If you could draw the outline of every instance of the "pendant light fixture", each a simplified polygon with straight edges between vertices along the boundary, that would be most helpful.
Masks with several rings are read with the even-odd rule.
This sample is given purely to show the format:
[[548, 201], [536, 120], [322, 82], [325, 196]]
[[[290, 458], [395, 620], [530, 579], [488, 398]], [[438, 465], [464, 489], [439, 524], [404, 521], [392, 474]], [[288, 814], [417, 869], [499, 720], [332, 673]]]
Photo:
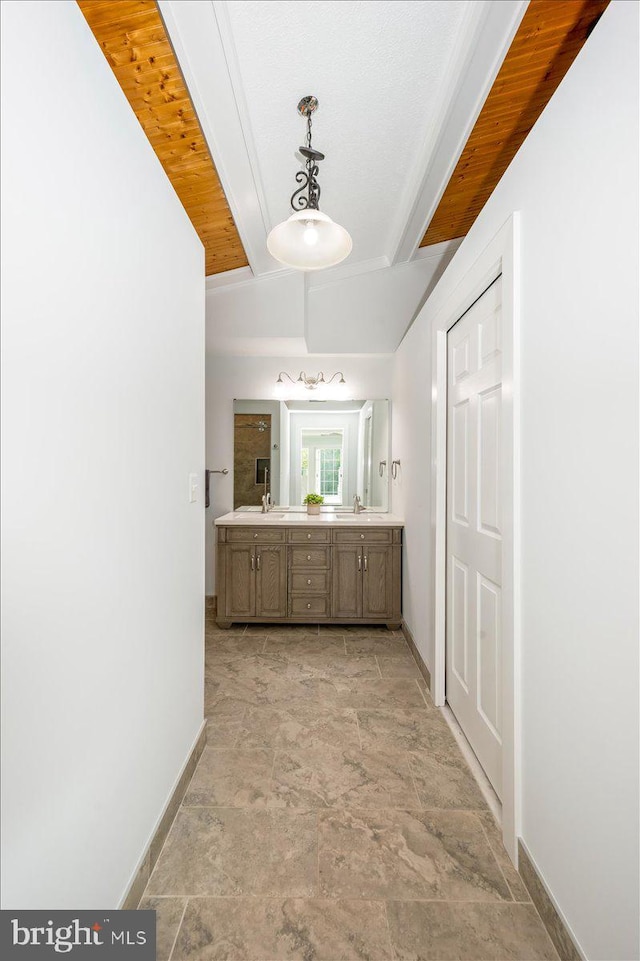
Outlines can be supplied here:
[[294, 212], [288, 219], [274, 227], [267, 239], [267, 248], [274, 258], [287, 266], [304, 271], [318, 270], [337, 265], [351, 253], [352, 239], [347, 231], [319, 210], [320, 187], [317, 180], [318, 162], [324, 159], [324, 154], [312, 148], [311, 141], [312, 115], [318, 107], [318, 100], [312, 96], [306, 96], [298, 103], [298, 113], [307, 119], [307, 145], [298, 149], [305, 159], [306, 170], [296, 173], [296, 181], [300, 185], [291, 198], [291, 206]]

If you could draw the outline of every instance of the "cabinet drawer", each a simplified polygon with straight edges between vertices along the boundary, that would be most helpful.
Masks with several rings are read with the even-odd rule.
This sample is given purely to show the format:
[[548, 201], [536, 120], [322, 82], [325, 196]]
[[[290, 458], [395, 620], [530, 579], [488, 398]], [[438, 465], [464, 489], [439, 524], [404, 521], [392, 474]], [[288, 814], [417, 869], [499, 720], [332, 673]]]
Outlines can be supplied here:
[[331, 566], [330, 562], [331, 558], [331, 547], [322, 548], [318, 547], [294, 547], [290, 549], [291, 567], [298, 571], [311, 568], [318, 568], [328, 570]]
[[252, 542], [264, 544], [285, 543], [285, 529], [269, 528], [228, 527], [227, 530], [227, 541], [231, 543], [241, 543]]
[[379, 544], [392, 544], [393, 532], [392, 528], [362, 530], [361, 528], [353, 528], [346, 530], [334, 530], [334, 543], [351, 543], [355, 542]]
[[313, 572], [294, 573], [291, 574], [291, 591], [303, 593], [328, 593], [330, 584], [330, 576], [328, 572]]
[[331, 529], [320, 529], [306, 530], [302, 530], [288, 530], [288, 538], [289, 542], [295, 544], [304, 544], [308, 543], [317, 544], [330, 544]]
[[306, 616], [327, 617], [329, 614], [329, 598], [324, 596], [302, 595], [293, 595], [290, 600], [290, 616]]

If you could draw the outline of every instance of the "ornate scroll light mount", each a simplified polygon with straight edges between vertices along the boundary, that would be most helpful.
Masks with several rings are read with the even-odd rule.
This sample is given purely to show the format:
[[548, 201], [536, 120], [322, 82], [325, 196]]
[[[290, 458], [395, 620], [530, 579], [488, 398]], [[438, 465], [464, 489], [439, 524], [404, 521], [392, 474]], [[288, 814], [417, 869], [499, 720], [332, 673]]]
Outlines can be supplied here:
[[267, 239], [267, 248], [275, 259], [287, 266], [306, 271], [323, 269], [338, 264], [348, 256], [352, 249], [352, 239], [345, 229], [319, 210], [321, 189], [317, 179], [318, 173], [318, 164], [326, 156], [312, 147], [312, 116], [318, 107], [318, 100], [313, 96], [306, 96], [298, 103], [298, 113], [307, 119], [306, 145], [298, 148], [305, 161], [305, 170], [298, 171], [295, 178], [299, 186], [294, 192], [290, 201], [294, 213], [285, 221], [273, 228]]

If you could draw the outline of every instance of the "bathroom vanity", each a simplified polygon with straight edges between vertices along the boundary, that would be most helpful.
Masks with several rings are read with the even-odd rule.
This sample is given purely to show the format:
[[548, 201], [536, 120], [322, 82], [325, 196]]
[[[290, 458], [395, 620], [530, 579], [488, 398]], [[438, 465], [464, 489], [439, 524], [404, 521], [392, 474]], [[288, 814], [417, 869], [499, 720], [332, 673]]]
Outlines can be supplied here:
[[233, 622], [252, 623], [315, 623], [384, 624], [396, 630], [401, 624], [401, 554], [403, 521], [390, 514], [324, 512], [317, 515], [276, 510], [268, 513], [231, 512], [216, 519], [216, 572], [217, 622], [220, 628], [229, 628]]

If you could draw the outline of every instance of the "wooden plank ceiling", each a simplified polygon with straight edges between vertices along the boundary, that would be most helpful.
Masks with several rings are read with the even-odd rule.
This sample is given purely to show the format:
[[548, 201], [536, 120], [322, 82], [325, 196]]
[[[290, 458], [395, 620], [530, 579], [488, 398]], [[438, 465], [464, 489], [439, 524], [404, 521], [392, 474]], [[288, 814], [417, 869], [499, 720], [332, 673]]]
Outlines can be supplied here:
[[421, 247], [465, 236], [562, 79], [610, 0], [531, 0], [523, 19], [421, 243]]
[[205, 248], [206, 275], [213, 274], [248, 265], [248, 261], [193, 106], [156, 3], [152, 0], [78, 0], [79, 6], [174, 188]]

